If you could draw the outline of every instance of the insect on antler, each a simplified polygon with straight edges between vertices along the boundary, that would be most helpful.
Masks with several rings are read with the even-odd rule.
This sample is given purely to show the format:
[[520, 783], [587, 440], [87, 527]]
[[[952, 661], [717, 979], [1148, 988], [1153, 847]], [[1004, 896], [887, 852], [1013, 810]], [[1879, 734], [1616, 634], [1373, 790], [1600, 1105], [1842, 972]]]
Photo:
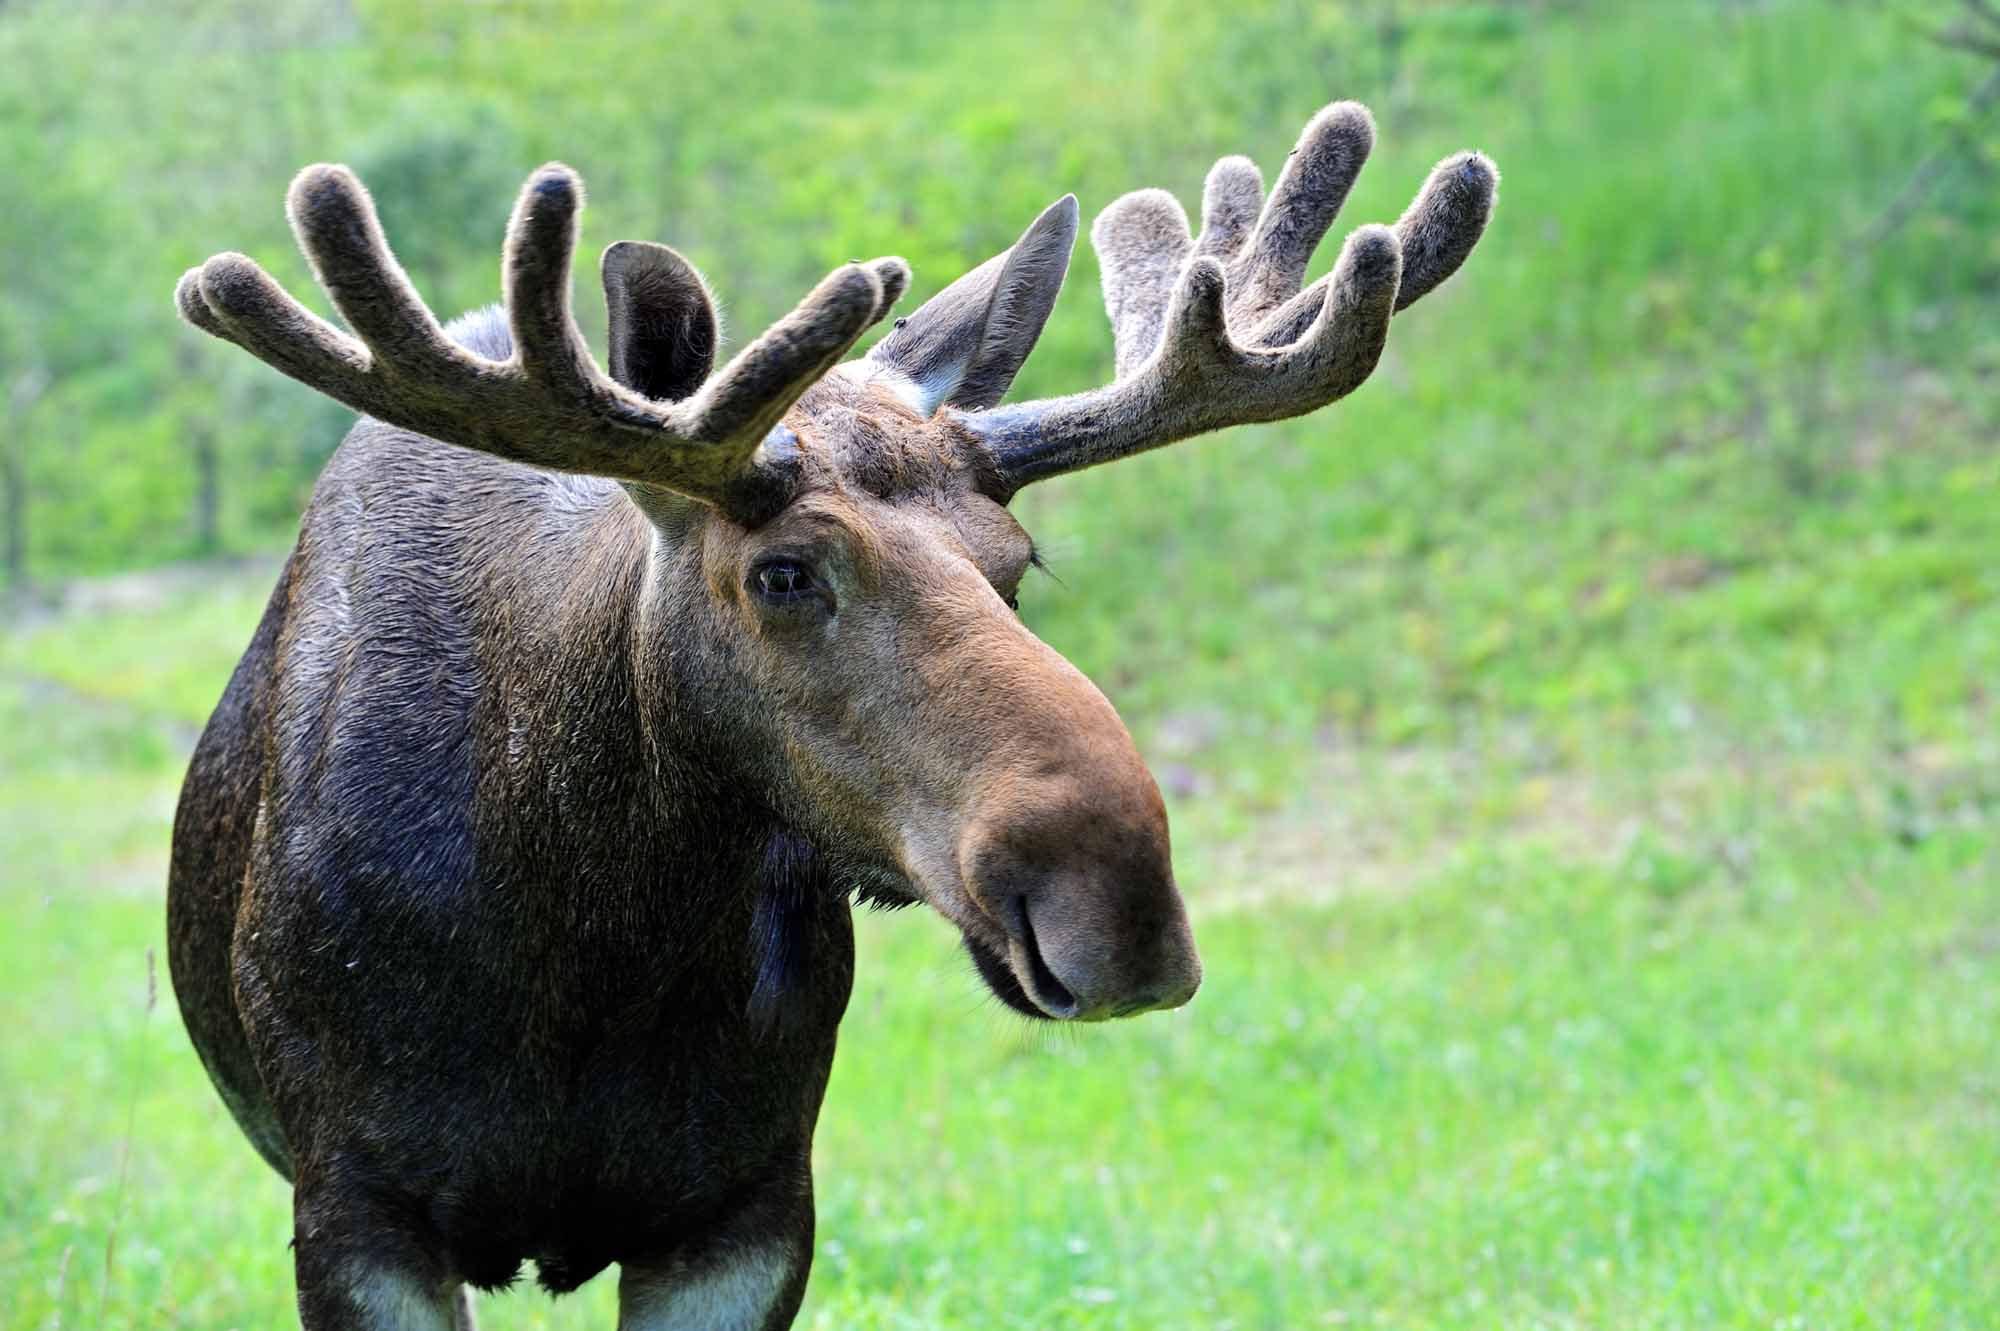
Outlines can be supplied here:
[[1393, 315], [1451, 276], [1477, 243], [1492, 210], [1499, 174], [1489, 159], [1472, 151], [1441, 161], [1395, 227], [1364, 225], [1349, 236], [1332, 273], [1301, 291], [1309, 259], [1344, 201], [1373, 143], [1373, 119], [1357, 102], [1325, 107], [1307, 126], [1266, 201], [1260, 174], [1247, 157], [1224, 157], [1207, 175], [1201, 235], [1193, 237], [1179, 201], [1162, 189], [1128, 193], [1103, 210], [1091, 230], [1116, 343], [1116, 378], [1106, 387], [1076, 395], [956, 414], [957, 421], [987, 447], [1001, 489], [1009, 495], [1028, 483], [1229, 426], [1282, 419], [1311, 412], [1352, 392], [1374, 370]]
[[[897, 257], [839, 267], [787, 315], [682, 401], [654, 401], [612, 380], [597, 366], [571, 313], [569, 276], [584, 188], [569, 167], [550, 163], [529, 177], [512, 214], [504, 250], [505, 303], [515, 351], [508, 361], [489, 360], [453, 343], [419, 297], [389, 249], [371, 200], [359, 180], [344, 166], [317, 165], [300, 172], [288, 193], [288, 216], [318, 279], [353, 332], [351, 336], [308, 311], [243, 254], [222, 253], [184, 275], [175, 294], [182, 316], [205, 331], [243, 347], [290, 376], [387, 423], [507, 459], [674, 490], [753, 517], [782, 505], [789, 486], [786, 459], [758, 449], [797, 397], [839, 361], [862, 332], [885, 315], [908, 284], [909, 268]], [[685, 299], [708, 301], [690, 266], [663, 247], [646, 247], [688, 274]], [[608, 282], [617, 257], [627, 246], [606, 255]]]

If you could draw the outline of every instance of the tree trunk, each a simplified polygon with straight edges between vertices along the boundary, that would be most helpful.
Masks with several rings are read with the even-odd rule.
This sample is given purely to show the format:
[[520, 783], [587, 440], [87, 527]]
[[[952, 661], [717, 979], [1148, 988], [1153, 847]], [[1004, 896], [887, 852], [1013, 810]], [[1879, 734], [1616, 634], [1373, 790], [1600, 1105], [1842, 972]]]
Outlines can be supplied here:
[[194, 431], [194, 454], [197, 482], [195, 522], [197, 551], [204, 556], [212, 556], [220, 552], [221, 544], [219, 525], [221, 500], [219, 460], [213, 430], [206, 425], [200, 425]]
[[25, 585], [27, 569], [29, 506], [26, 472], [26, 416], [45, 390], [50, 376], [39, 366], [18, 371], [7, 388], [8, 413], [4, 437], [0, 437], [0, 516], [5, 532], [0, 534], [0, 567], [6, 586], [17, 591]]
[[[210, 410], [194, 414], [187, 422], [196, 482], [193, 518], [194, 547], [197, 553], [205, 557], [219, 553], [221, 547], [220, 516], [222, 502], [219, 452]], [[200, 376], [203, 366], [194, 341], [184, 331], [177, 352], [178, 369], [184, 379], [192, 383]]]
[[27, 508], [20, 454], [22, 445], [14, 429], [10, 428], [4, 441], [0, 441], [0, 492], [0, 521], [4, 521], [4, 545], [0, 547], [0, 566], [4, 567], [4, 584], [11, 589], [20, 589], [25, 577]]

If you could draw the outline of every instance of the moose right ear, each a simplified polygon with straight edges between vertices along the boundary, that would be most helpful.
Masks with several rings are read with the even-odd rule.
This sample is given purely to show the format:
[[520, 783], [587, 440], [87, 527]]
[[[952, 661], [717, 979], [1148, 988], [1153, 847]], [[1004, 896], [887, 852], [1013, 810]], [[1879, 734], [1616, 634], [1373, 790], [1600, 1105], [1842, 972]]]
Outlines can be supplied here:
[[1013, 247], [962, 276], [897, 325], [865, 358], [871, 366], [887, 370], [909, 383], [917, 411], [926, 416], [945, 404], [974, 411], [991, 407], [1002, 398], [1039, 337], [1063, 283], [1077, 231], [1078, 207], [1075, 197], [1068, 194], [1044, 211]]
[[619, 383], [655, 401], [679, 401], [695, 394], [709, 377], [721, 335], [713, 301], [697, 269], [670, 247], [647, 242], [623, 241], [609, 246], [600, 261], [609, 323], [609, 375]]

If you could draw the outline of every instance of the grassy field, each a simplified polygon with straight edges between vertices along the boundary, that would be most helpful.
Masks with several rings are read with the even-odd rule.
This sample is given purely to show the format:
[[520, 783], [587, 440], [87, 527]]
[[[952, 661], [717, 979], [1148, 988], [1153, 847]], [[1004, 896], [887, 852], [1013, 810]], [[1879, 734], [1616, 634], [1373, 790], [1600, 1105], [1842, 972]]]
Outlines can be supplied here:
[[[905, 31], [883, 5], [822, 28], [828, 83], [726, 131], [752, 162], [738, 179], [691, 146], [698, 202], [759, 206], [758, 229], [806, 236], [813, 254], [910, 253], [922, 296], [1070, 187], [1090, 213], [1123, 188], [1160, 182], [1190, 197], [1217, 153], [1277, 154], [1320, 100], [1354, 94], [1376, 105], [1382, 145], [1341, 225], [1395, 214], [1430, 160], [1470, 142], [1506, 172], [1499, 219], [1464, 277], [1400, 321], [1376, 381], [1321, 418], [1199, 442], [1030, 491], [1018, 505], [1054, 566], [1024, 597], [1029, 622], [1107, 688], [1163, 781], [1209, 979], [1186, 1012], [1088, 1031], [1031, 1031], [985, 999], [939, 919], [865, 916], [858, 982], [817, 1143], [821, 1248], [801, 1325], [816, 1328], [1988, 1328], [2000, 1323], [2000, 205], [1989, 166], [1947, 172], [1899, 228], [1870, 229], [1982, 71], [1918, 40], [1893, 5], [1408, 6], [1399, 43], [1350, 44], [1393, 6], [1258, 11], [1160, 2], [1074, 18], [1061, 43], [987, 17]], [[273, 555], [72, 585], [67, 605], [6, 621], [0, 658], [0, 1324], [29, 1328], [270, 1327], [291, 1317], [288, 1193], [240, 1138], [198, 1069], [158, 970], [167, 828], [183, 759], [263, 603]], [[399, 32], [393, 11], [362, 6], [407, 108], [443, 85], [497, 98], [544, 42], [583, 61], [602, 34], [494, 6], [473, 42]], [[1077, 388], [1104, 375], [1110, 349], [1087, 250], [1023, 389]], [[695, 250], [750, 329], [796, 287], [689, 204]], [[610, 1326], [611, 1281], [562, 1302], [527, 1291], [483, 1302], [488, 1328]], [[868, 48], [907, 57], [863, 75], [836, 57]], [[575, 159], [558, 113], [529, 146]], [[282, 258], [278, 234], [212, 239]]]
[[[1310, 793], [1286, 813], [1217, 815], [1204, 796], [1176, 807], [1183, 862], [1210, 974], [1201, 1000], [1185, 1013], [1087, 1033], [1030, 1031], [983, 999], [939, 922], [917, 915], [863, 918], [861, 973], [818, 1145], [823, 1243], [804, 1324], [817, 1327], [1989, 1326], [2000, 1305], [2000, 1088], [1995, 756], [1985, 750], [1762, 761], [1740, 753], [1680, 772], [1596, 772], [1499, 753], [1411, 745], [1352, 749], [1301, 777]], [[9, 1326], [272, 1326], [289, 1316], [288, 1197], [220, 1110], [154, 977], [166, 830], [183, 744], [263, 593], [254, 573], [204, 579], [158, 595], [158, 606], [54, 622], [10, 641], [0, 701], [6, 846], [1, 1132], [9, 1150], [0, 1233]], [[487, 1302], [493, 1327], [609, 1325], [610, 1281], [560, 1305], [526, 1292]]]

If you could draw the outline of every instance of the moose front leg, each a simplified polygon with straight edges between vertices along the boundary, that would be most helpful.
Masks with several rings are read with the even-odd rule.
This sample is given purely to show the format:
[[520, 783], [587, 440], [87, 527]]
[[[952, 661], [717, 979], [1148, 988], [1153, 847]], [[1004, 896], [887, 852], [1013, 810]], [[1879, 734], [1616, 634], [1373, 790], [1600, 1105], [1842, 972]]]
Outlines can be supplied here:
[[814, 1218], [809, 1172], [802, 1165], [797, 1181], [773, 1189], [740, 1211], [711, 1240], [694, 1249], [644, 1263], [625, 1262], [621, 1270], [619, 1331], [783, 1331], [791, 1326], [802, 1301], [812, 1257]]
[[425, 1282], [391, 1266], [357, 1266], [346, 1271], [344, 1280], [316, 1281], [309, 1287], [302, 1276], [298, 1292], [303, 1331], [338, 1328], [342, 1331], [477, 1331], [470, 1290], [460, 1285]]
[[476, 1331], [470, 1292], [411, 1234], [388, 1215], [350, 1196], [339, 1196], [303, 1180], [295, 1195], [294, 1257], [302, 1331]]

